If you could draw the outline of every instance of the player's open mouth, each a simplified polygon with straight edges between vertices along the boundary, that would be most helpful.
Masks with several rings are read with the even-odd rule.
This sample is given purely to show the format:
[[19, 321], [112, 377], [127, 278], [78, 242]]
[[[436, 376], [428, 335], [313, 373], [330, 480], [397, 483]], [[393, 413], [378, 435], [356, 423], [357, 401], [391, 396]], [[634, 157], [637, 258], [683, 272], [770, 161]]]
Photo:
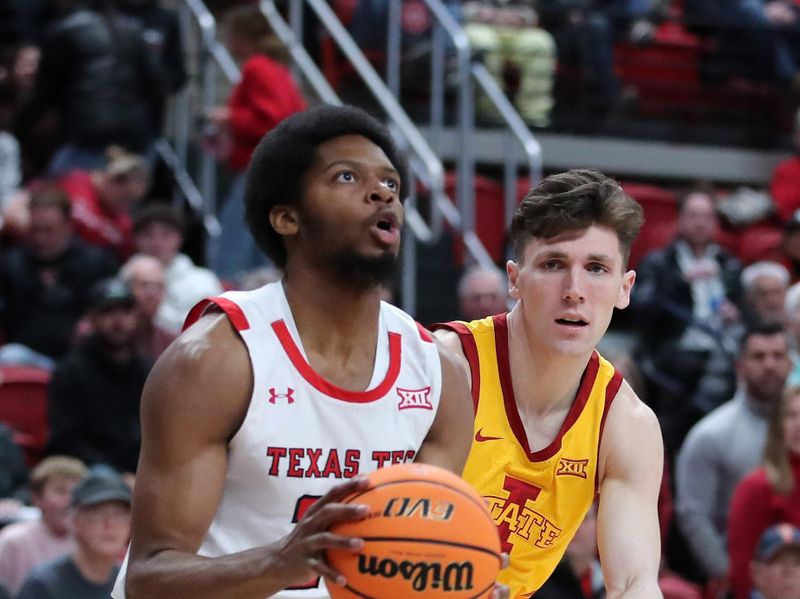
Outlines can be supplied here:
[[556, 322], [561, 325], [579, 327], [583, 327], [588, 325], [588, 322], [580, 318], [571, 318], [565, 317], [556, 319]]
[[398, 220], [394, 213], [386, 212], [379, 215], [373, 222], [370, 228], [375, 238], [383, 244], [389, 245], [393, 245], [399, 242], [400, 232]]

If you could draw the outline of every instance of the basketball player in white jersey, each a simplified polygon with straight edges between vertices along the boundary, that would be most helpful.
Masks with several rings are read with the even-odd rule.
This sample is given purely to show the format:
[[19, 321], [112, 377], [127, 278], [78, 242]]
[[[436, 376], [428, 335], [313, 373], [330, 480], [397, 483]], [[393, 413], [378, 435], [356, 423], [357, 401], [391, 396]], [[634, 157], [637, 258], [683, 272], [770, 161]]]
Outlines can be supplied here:
[[231, 292], [200, 305], [190, 314], [184, 334], [161, 356], [146, 385], [142, 401], [142, 449], [135, 487], [132, 541], [128, 559], [116, 586], [114, 598], [226, 599], [309, 598], [328, 597], [322, 576], [333, 584], [345, 584], [345, 578], [326, 564], [322, 554], [327, 547], [359, 551], [364, 541], [328, 533], [331, 523], [364, 518], [365, 507], [339, 502], [344, 496], [369, 486], [361, 475], [384, 465], [415, 460], [461, 472], [471, 443], [472, 418], [465, 370], [405, 313], [379, 300], [380, 285], [390, 274], [398, 254], [403, 216], [403, 166], [386, 129], [360, 109], [328, 106], [291, 116], [263, 139], [250, 164], [245, 203], [248, 224], [260, 246], [285, 273], [283, 280], [251, 292]]

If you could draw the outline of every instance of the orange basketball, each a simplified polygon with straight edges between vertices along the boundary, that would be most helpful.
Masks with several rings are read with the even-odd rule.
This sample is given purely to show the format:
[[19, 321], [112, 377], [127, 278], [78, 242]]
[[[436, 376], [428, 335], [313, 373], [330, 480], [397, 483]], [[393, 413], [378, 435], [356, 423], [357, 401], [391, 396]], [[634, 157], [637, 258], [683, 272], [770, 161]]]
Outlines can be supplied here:
[[424, 597], [430, 599], [474, 599], [490, 597], [501, 562], [498, 532], [481, 497], [470, 485], [454, 474], [438, 467], [421, 464], [403, 464], [380, 469], [369, 475], [372, 486], [365, 491], [348, 497], [345, 501], [371, 506], [369, 514], [363, 521], [339, 523], [330, 528], [338, 534], [363, 538], [366, 544], [360, 554], [336, 549], [327, 551], [328, 562], [348, 579], [344, 588], [328, 582], [328, 589], [333, 599], [369, 598], [374, 599], [407, 599], [413, 597]]

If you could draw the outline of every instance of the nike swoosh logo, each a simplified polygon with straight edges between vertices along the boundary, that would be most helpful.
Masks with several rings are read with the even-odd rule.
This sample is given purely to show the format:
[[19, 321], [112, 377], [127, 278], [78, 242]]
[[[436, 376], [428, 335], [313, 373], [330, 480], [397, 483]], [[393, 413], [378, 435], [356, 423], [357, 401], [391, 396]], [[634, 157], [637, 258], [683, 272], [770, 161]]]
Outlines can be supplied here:
[[484, 436], [482, 433], [482, 428], [476, 432], [475, 437], [475, 441], [480, 442], [490, 441], [495, 440], [502, 440], [502, 437], [488, 436]]

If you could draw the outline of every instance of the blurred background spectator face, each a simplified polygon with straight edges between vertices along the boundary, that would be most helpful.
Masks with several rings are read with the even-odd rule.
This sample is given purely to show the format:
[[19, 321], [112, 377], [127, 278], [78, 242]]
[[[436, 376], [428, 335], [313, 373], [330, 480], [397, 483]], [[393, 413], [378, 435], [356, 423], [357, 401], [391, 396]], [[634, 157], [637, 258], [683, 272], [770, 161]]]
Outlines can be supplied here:
[[132, 344], [137, 323], [134, 306], [130, 305], [117, 305], [102, 310], [91, 312], [90, 319], [93, 330], [99, 339], [108, 347], [114, 349], [122, 349], [128, 347]]
[[98, 173], [98, 190], [100, 199], [104, 207], [111, 213], [127, 213], [146, 195], [150, 184], [149, 171], [143, 158], [135, 154], [130, 153], [120, 147], [112, 146], [106, 150], [106, 168]]
[[28, 96], [32, 90], [34, 85], [41, 57], [41, 51], [36, 45], [24, 45], [18, 49], [15, 55], [10, 75], [13, 87], [18, 96], [23, 98]]
[[692, 192], [683, 200], [677, 220], [677, 235], [693, 247], [702, 247], [712, 242], [717, 232], [719, 224], [713, 199], [709, 194], [702, 192]]
[[751, 568], [754, 587], [759, 593], [752, 596], [762, 599], [800, 599], [800, 530], [788, 524], [778, 524], [767, 529], [762, 535]]
[[135, 234], [135, 241], [137, 249], [144, 254], [155, 257], [164, 265], [168, 265], [178, 253], [184, 240], [181, 232], [173, 226], [164, 222], [155, 221], [151, 221], [137, 230]]
[[30, 206], [30, 224], [27, 239], [33, 253], [40, 260], [50, 260], [58, 257], [64, 252], [69, 244], [73, 234], [73, 228], [71, 219], [69, 198], [59, 191], [54, 189], [47, 189], [35, 193]]
[[508, 287], [505, 277], [499, 269], [490, 269], [479, 267], [472, 267], [463, 275], [458, 288], [458, 294], [460, 317], [467, 321], [475, 320], [491, 315], [507, 312]]
[[73, 515], [73, 531], [76, 539], [84, 549], [94, 555], [109, 559], [118, 558], [124, 551], [129, 539], [130, 529], [130, 506], [122, 501], [110, 501], [77, 509]]
[[148, 180], [145, 174], [132, 172], [105, 174], [101, 179], [99, 190], [102, 203], [112, 213], [128, 212], [133, 207], [145, 196], [148, 186]]
[[140, 314], [150, 319], [154, 318], [165, 296], [165, 279], [163, 267], [160, 261], [154, 257], [145, 255], [138, 255], [133, 257], [128, 265], [123, 269], [122, 276], [128, 284], [136, 301], [136, 307]]
[[126, 283], [118, 278], [104, 279], [96, 284], [91, 293], [88, 315], [92, 330], [98, 339], [111, 351], [129, 348], [133, 343], [137, 322], [134, 297]]
[[73, 458], [53, 457], [44, 460], [32, 474], [31, 493], [31, 504], [40, 509], [42, 519], [46, 525], [55, 535], [59, 536], [67, 534], [69, 509], [73, 490], [87, 470], [80, 461]]
[[776, 405], [781, 396], [785, 381], [791, 369], [787, 336], [783, 331], [772, 335], [756, 334], [750, 335], [745, 341], [737, 363], [737, 374], [740, 380], [745, 384], [748, 395], [754, 400], [765, 403], [772, 403]]
[[745, 293], [745, 300], [762, 322], [773, 322], [781, 324], [786, 321], [785, 306], [785, 300], [790, 280], [790, 275], [783, 265], [773, 262], [764, 261], [753, 264], [744, 269], [742, 273], [742, 286]]
[[116, 561], [124, 552], [129, 539], [130, 529], [130, 490], [122, 480], [114, 474], [90, 473], [74, 490], [72, 498], [72, 529], [81, 552], [96, 560]]

